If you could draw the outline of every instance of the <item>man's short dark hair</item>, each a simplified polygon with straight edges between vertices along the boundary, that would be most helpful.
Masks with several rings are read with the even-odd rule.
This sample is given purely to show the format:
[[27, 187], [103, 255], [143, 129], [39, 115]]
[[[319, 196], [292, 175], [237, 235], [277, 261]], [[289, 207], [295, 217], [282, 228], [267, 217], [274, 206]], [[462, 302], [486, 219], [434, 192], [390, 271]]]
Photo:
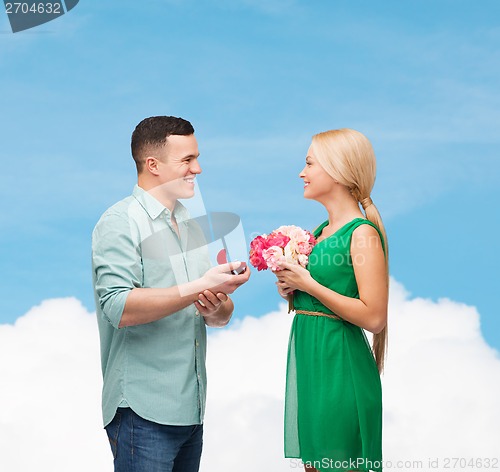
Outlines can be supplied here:
[[194, 129], [190, 122], [181, 118], [170, 116], [154, 116], [142, 120], [136, 127], [132, 134], [131, 145], [132, 155], [136, 165], [138, 173], [142, 172], [146, 158], [153, 152], [166, 144], [168, 136], [173, 135], [181, 135], [185, 136], [194, 134]]

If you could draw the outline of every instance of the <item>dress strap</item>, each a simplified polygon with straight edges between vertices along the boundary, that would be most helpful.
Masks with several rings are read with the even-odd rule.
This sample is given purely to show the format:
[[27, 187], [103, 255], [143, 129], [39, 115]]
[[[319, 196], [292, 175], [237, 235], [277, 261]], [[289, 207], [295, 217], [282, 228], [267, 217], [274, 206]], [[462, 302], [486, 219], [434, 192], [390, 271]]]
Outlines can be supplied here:
[[328, 317], [329, 318], [338, 320], [342, 320], [342, 318], [336, 315], [332, 314], [328, 314], [320, 312], [314, 311], [300, 310], [296, 310], [296, 314], [300, 314], [312, 316]]

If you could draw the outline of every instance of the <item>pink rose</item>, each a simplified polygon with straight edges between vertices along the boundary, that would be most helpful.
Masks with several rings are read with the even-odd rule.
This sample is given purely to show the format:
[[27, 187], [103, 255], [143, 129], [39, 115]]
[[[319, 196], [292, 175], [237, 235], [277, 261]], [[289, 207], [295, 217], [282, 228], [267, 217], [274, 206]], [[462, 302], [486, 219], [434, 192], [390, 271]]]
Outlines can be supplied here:
[[268, 268], [267, 264], [263, 257], [262, 258], [262, 254], [258, 255], [260, 254], [250, 252], [250, 256], [249, 259], [250, 263], [253, 267], [257, 268], [258, 271], [265, 270]]
[[252, 251], [255, 251], [260, 254], [262, 250], [266, 249], [270, 246], [267, 242], [267, 238], [264, 234], [263, 236], [258, 236], [251, 241], [250, 247]]
[[266, 235], [258, 236], [251, 241], [250, 248], [249, 260], [251, 264], [259, 270], [264, 270], [268, 268], [267, 264], [262, 255], [263, 250], [267, 249], [268, 245]]
[[301, 254], [305, 255], [309, 255], [312, 250], [312, 247], [310, 243], [308, 242], [301, 242], [297, 244], [298, 253]]
[[270, 269], [276, 271], [281, 269], [281, 265], [285, 262], [285, 258], [283, 254], [283, 250], [279, 247], [275, 246], [270, 247], [270, 248], [263, 250], [262, 255], [267, 264]]
[[273, 232], [267, 237], [267, 241], [268, 247], [277, 246], [283, 249], [290, 240], [289, 237], [279, 232]]

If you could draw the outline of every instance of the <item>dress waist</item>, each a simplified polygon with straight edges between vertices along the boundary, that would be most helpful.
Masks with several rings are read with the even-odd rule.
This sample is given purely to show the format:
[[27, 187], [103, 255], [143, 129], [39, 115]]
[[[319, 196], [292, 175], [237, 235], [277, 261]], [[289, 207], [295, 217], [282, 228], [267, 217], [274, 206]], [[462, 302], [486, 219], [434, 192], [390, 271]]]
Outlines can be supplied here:
[[342, 320], [342, 318], [338, 316], [333, 314], [329, 314], [315, 311], [299, 310], [295, 310], [296, 314], [300, 314], [312, 316], [318, 316], [332, 318], [330, 319]]

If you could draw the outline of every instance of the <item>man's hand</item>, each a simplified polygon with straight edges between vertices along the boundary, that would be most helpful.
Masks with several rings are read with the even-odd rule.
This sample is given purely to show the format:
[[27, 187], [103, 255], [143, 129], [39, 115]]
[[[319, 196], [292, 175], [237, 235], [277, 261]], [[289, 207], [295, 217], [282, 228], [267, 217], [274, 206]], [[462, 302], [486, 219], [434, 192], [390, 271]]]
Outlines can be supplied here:
[[216, 293], [231, 294], [239, 287], [248, 281], [250, 274], [250, 270], [248, 266], [244, 272], [238, 275], [231, 274], [231, 271], [239, 268], [242, 262], [232, 262], [230, 263], [223, 264], [210, 268], [202, 278], [205, 286], [207, 286], [208, 290], [215, 294]]
[[231, 317], [234, 307], [233, 303], [227, 294], [233, 293], [239, 287], [248, 281], [250, 274], [250, 270], [247, 266], [245, 271], [238, 275], [233, 275], [231, 271], [240, 268], [241, 262], [234, 262], [219, 265], [212, 268], [203, 276], [203, 281], [209, 288], [198, 295], [198, 299], [194, 304], [202, 316], [204, 316], [207, 326], [214, 327], [222, 327], [227, 325]]
[[227, 301], [230, 298], [225, 294], [219, 291], [216, 295], [209, 290], [205, 290], [203, 293], [199, 294], [198, 299], [194, 304], [200, 313], [204, 316], [209, 316], [215, 314], [219, 310], [223, 303]]
[[214, 294], [209, 290], [205, 290], [203, 293], [199, 294], [198, 299], [194, 304], [200, 313], [205, 319], [206, 324], [211, 327], [223, 327], [229, 322], [234, 307], [232, 302], [228, 296], [221, 292]]

